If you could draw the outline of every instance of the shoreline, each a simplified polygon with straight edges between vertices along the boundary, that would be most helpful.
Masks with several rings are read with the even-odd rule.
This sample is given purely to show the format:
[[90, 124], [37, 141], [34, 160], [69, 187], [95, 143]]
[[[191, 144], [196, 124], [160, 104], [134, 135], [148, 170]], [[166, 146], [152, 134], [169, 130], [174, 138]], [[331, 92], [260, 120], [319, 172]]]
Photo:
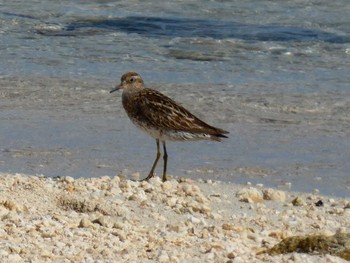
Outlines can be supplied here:
[[[331, 253], [293, 253], [270, 255], [265, 252], [286, 238], [298, 236], [320, 235], [328, 237], [338, 233], [349, 235], [350, 223], [350, 199], [323, 196], [318, 194], [289, 192], [269, 188], [238, 185], [212, 181], [197, 181], [185, 178], [175, 179], [162, 183], [158, 177], [146, 182], [135, 182], [118, 177], [78, 178], [67, 177], [56, 179], [20, 174], [12, 174], [0, 173], [0, 219], [2, 240], [0, 250], [0, 261], [5, 262], [98, 262], [148, 262], [337, 262], [347, 261]], [[350, 246], [350, 240], [344, 246]]]
[[[235, 136], [221, 144], [207, 142], [179, 143], [169, 144], [169, 172], [174, 175], [184, 175], [195, 179], [199, 177], [237, 183], [244, 183], [249, 180], [255, 184], [260, 183], [270, 187], [280, 187], [286, 190], [285, 183], [290, 183], [293, 191], [311, 191], [316, 188], [323, 194], [342, 196], [350, 196], [348, 177], [348, 163], [349, 150], [346, 129], [344, 125], [347, 101], [340, 103], [340, 108], [334, 103], [339, 94], [334, 97], [327, 93], [313, 94], [302, 94], [300, 100], [292, 94], [272, 94], [266, 98], [264, 94], [256, 93], [243, 94], [243, 86], [237, 86], [238, 92], [237, 96], [229, 96], [223, 91], [217, 93], [223, 86], [205, 84], [201, 85], [163, 84], [156, 88], [178, 101], [208, 122], [229, 130]], [[154, 141], [134, 127], [121, 107], [121, 96], [110, 96], [109, 91], [118, 81], [91, 76], [83, 80], [69, 77], [31, 76], [14, 76], [0, 77], [2, 108], [0, 115], [3, 121], [0, 130], [2, 140], [0, 164], [3, 172], [14, 172], [34, 174], [41, 174], [52, 177], [65, 175], [75, 177], [90, 177], [102, 175], [113, 175], [126, 169], [129, 174], [139, 171], [147, 173], [154, 158]], [[327, 130], [329, 118], [323, 112], [339, 112], [336, 128], [333, 123]], [[262, 99], [270, 101], [266, 107], [260, 103]], [[320, 102], [328, 107], [312, 108]], [[188, 90], [186, 97], [181, 97], [181, 90]], [[210, 94], [209, 100], [202, 89], [207, 90]], [[285, 118], [292, 120], [284, 123]]]

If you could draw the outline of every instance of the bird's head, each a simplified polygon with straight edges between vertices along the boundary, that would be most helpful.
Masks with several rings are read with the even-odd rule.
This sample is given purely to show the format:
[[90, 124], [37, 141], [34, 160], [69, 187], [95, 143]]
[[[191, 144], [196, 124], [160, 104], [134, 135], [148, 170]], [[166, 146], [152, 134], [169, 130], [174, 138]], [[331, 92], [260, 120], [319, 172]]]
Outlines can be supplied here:
[[118, 85], [113, 89], [109, 92], [111, 93], [121, 89], [125, 92], [125, 91], [130, 92], [139, 90], [144, 88], [144, 83], [141, 77], [138, 73], [134, 72], [127, 72], [129, 73], [125, 73], [121, 78], [121, 81], [119, 85]]

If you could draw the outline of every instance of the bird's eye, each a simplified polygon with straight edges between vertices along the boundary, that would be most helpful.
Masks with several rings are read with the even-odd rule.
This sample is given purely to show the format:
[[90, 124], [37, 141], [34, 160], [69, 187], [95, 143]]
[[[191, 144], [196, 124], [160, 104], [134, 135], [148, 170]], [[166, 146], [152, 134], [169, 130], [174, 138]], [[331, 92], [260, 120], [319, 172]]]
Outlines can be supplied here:
[[131, 79], [130, 77], [130, 82], [134, 82], [135, 79], [132, 77]]

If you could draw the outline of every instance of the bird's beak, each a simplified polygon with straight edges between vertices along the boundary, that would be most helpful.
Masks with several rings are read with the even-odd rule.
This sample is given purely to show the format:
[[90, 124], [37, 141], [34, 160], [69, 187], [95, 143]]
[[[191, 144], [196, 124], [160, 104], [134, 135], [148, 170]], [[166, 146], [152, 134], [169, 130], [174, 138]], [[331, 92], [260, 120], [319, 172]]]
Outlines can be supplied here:
[[120, 89], [122, 89], [122, 84], [117, 85], [114, 89], [113, 89], [109, 92], [112, 93]]

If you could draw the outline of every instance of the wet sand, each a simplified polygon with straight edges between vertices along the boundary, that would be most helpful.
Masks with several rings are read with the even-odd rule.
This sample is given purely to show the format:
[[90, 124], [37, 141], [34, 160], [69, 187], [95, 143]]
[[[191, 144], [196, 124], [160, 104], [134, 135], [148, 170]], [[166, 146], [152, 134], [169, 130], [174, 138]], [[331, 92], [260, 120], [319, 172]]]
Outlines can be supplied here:
[[[335, 234], [349, 236], [348, 230], [350, 226], [350, 199], [329, 197], [316, 194], [287, 192], [258, 186], [226, 184], [221, 182], [184, 179], [172, 179], [163, 184], [158, 177], [146, 182], [135, 182], [118, 177], [82, 178], [65, 177], [57, 179], [20, 174], [0, 173], [0, 234], [1, 238], [0, 255], [0, 262], [246, 262], [346, 262], [344, 258], [349, 252], [349, 241], [330, 251], [303, 253], [291, 252], [286, 254], [266, 253], [271, 248], [284, 239], [299, 236], [319, 235], [326, 238]], [[133, 174], [136, 178], [141, 175]], [[314, 247], [310, 251], [318, 249]]]
[[[284, 190], [311, 192], [317, 188], [321, 194], [343, 197], [350, 196], [350, 187], [348, 178], [350, 149], [349, 130], [349, 96], [345, 94], [331, 94], [327, 93], [313, 94], [269, 94], [260, 90], [246, 91], [249, 87], [245, 85], [226, 86], [220, 85], [179, 85], [172, 83], [155, 85], [146, 74], [147, 84], [166, 94], [180, 103], [206, 122], [230, 131], [229, 138], [222, 143], [210, 142], [169, 143], [169, 172], [177, 177], [184, 176], [192, 178], [211, 179], [242, 184], [249, 182], [263, 184], [268, 187], [278, 187]], [[0, 79], [0, 142], [0, 172], [35, 174], [42, 174], [49, 177], [62, 176], [82, 177], [86, 178], [104, 175], [113, 176], [117, 173], [125, 171], [129, 174], [136, 172], [147, 173], [154, 159], [155, 149], [154, 140], [139, 130], [131, 123], [122, 106], [120, 94], [109, 94], [109, 90], [119, 82], [118, 75], [115, 80], [91, 78], [77, 79], [70, 78], [31, 76], [13, 77], [5, 76]]]

